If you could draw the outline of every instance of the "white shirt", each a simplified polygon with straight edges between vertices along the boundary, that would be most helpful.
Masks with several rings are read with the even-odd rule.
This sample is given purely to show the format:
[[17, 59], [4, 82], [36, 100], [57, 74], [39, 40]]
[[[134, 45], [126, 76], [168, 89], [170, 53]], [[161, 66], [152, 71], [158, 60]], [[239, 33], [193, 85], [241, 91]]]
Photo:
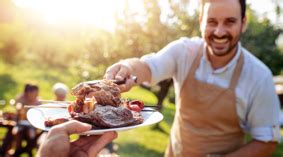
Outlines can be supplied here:
[[[244, 63], [241, 75], [236, 88], [236, 92], [237, 104], [236, 103], [237, 113], [241, 128], [246, 132], [251, 134], [254, 139], [267, 142], [270, 141], [276, 141], [280, 142], [280, 134], [279, 115], [280, 109], [279, 100], [275, 92], [275, 90], [271, 72], [264, 64], [245, 49], [241, 47], [240, 42], [237, 53], [231, 61], [224, 67], [214, 70], [211, 65], [206, 55], [202, 56], [199, 67], [196, 71], [195, 77], [200, 81], [220, 86], [221, 87], [228, 88], [235, 67], [240, 54], [240, 50], [243, 50], [244, 58]], [[146, 55], [142, 57], [142, 60], [149, 65], [152, 75], [151, 84], [155, 84], [165, 79], [173, 78], [175, 90], [176, 98], [178, 98], [180, 94], [180, 90], [192, 64], [197, 54], [200, 45], [204, 42], [201, 38], [196, 37], [194, 38], [181, 38], [178, 40], [172, 42], [157, 53]]]

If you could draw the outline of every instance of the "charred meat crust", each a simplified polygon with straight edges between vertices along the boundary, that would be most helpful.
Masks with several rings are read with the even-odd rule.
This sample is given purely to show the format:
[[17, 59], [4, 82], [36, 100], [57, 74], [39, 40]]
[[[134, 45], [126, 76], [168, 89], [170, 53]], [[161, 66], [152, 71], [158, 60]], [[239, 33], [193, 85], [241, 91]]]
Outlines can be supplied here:
[[[131, 105], [138, 105], [143, 109], [143, 103], [138, 101], [132, 102], [132, 104], [127, 101], [121, 101], [120, 89], [119, 89], [118, 85], [109, 80], [102, 80], [97, 82], [87, 83], [82, 83], [78, 85], [72, 89], [71, 94], [75, 96], [76, 100], [69, 105], [68, 110], [71, 116], [71, 119], [75, 119], [79, 121], [88, 123], [92, 124], [96, 128], [112, 128], [121, 127], [139, 124], [143, 123], [143, 119], [141, 115], [138, 111], [131, 108]], [[45, 124], [47, 126], [52, 126], [64, 122], [64, 119], [51, 119], [46, 121]]]
[[120, 102], [121, 104], [120, 97], [121, 97], [120, 92], [118, 85], [109, 80], [102, 80], [97, 82], [91, 83], [82, 83], [72, 89], [71, 94], [75, 96], [81, 101], [82, 101], [86, 98], [90, 98], [94, 97], [97, 103], [103, 105], [119, 106]]
[[72, 118], [73, 118], [80, 121], [92, 124], [97, 127], [102, 128], [113, 128], [127, 126], [132, 125], [139, 124], [143, 122], [143, 118], [141, 117], [140, 113], [133, 111], [121, 106], [118, 107], [97, 105], [96, 106], [95, 110], [90, 113], [86, 114], [82, 113], [73, 113], [71, 114]]

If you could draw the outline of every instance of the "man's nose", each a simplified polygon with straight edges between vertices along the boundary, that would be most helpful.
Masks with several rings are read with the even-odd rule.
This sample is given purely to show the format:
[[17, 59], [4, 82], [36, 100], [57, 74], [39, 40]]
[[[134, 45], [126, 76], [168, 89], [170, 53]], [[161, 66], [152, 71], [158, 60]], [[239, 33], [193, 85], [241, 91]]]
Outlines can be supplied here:
[[226, 30], [224, 26], [223, 25], [219, 25], [215, 28], [214, 35], [218, 36], [216, 37], [221, 37], [226, 35]]

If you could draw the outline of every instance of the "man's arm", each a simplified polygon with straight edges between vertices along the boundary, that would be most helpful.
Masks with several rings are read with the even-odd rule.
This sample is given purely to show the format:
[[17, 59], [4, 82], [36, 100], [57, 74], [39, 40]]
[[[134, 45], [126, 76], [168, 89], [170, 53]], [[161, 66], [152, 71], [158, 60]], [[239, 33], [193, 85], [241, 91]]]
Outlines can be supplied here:
[[137, 76], [138, 80], [138, 84], [140, 84], [144, 82], [150, 82], [151, 78], [151, 72], [149, 66], [144, 62], [137, 58], [130, 58], [132, 59], [127, 59], [122, 61], [122, 63], [124, 63], [129, 66], [129, 67], [131, 71], [132, 75]]
[[278, 143], [276, 142], [263, 142], [256, 140], [252, 140], [251, 142], [245, 145], [236, 151], [225, 155], [225, 157], [268, 157], [272, 155], [276, 148]]
[[[137, 84], [140, 84], [144, 82], [150, 82], [151, 78], [151, 72], [149, 66], [144, 62], [137, 58], [133, 58], [129, 59], [126, 59], [114, 64], [107, 69], [104, 78], [108, 79], [123, 80], [127, 78], [129, 78], [133, 75], [137, 77]], [[134, 84], [133, 80], [129, 79], [128, 79], [125, 85], [120, 85], [120, 88], [123, 90], [121, 91], [126, 91], [130, 89]]]

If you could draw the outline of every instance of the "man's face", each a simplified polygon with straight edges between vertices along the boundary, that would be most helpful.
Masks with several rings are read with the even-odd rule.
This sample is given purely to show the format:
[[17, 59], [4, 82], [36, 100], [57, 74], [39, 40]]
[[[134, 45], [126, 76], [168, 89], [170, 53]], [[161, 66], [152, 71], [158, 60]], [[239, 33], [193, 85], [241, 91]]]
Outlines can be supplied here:
[[232, 52], [235, 52], [237, 44], [240, 38], [246, 20], [241, 18], [241, 8], [239, 0], [208, 0], [204, 3], [203, 14], [200, 22], [202, 36], [205, 40], [209, 53], [218, 56], [224, 56]]

